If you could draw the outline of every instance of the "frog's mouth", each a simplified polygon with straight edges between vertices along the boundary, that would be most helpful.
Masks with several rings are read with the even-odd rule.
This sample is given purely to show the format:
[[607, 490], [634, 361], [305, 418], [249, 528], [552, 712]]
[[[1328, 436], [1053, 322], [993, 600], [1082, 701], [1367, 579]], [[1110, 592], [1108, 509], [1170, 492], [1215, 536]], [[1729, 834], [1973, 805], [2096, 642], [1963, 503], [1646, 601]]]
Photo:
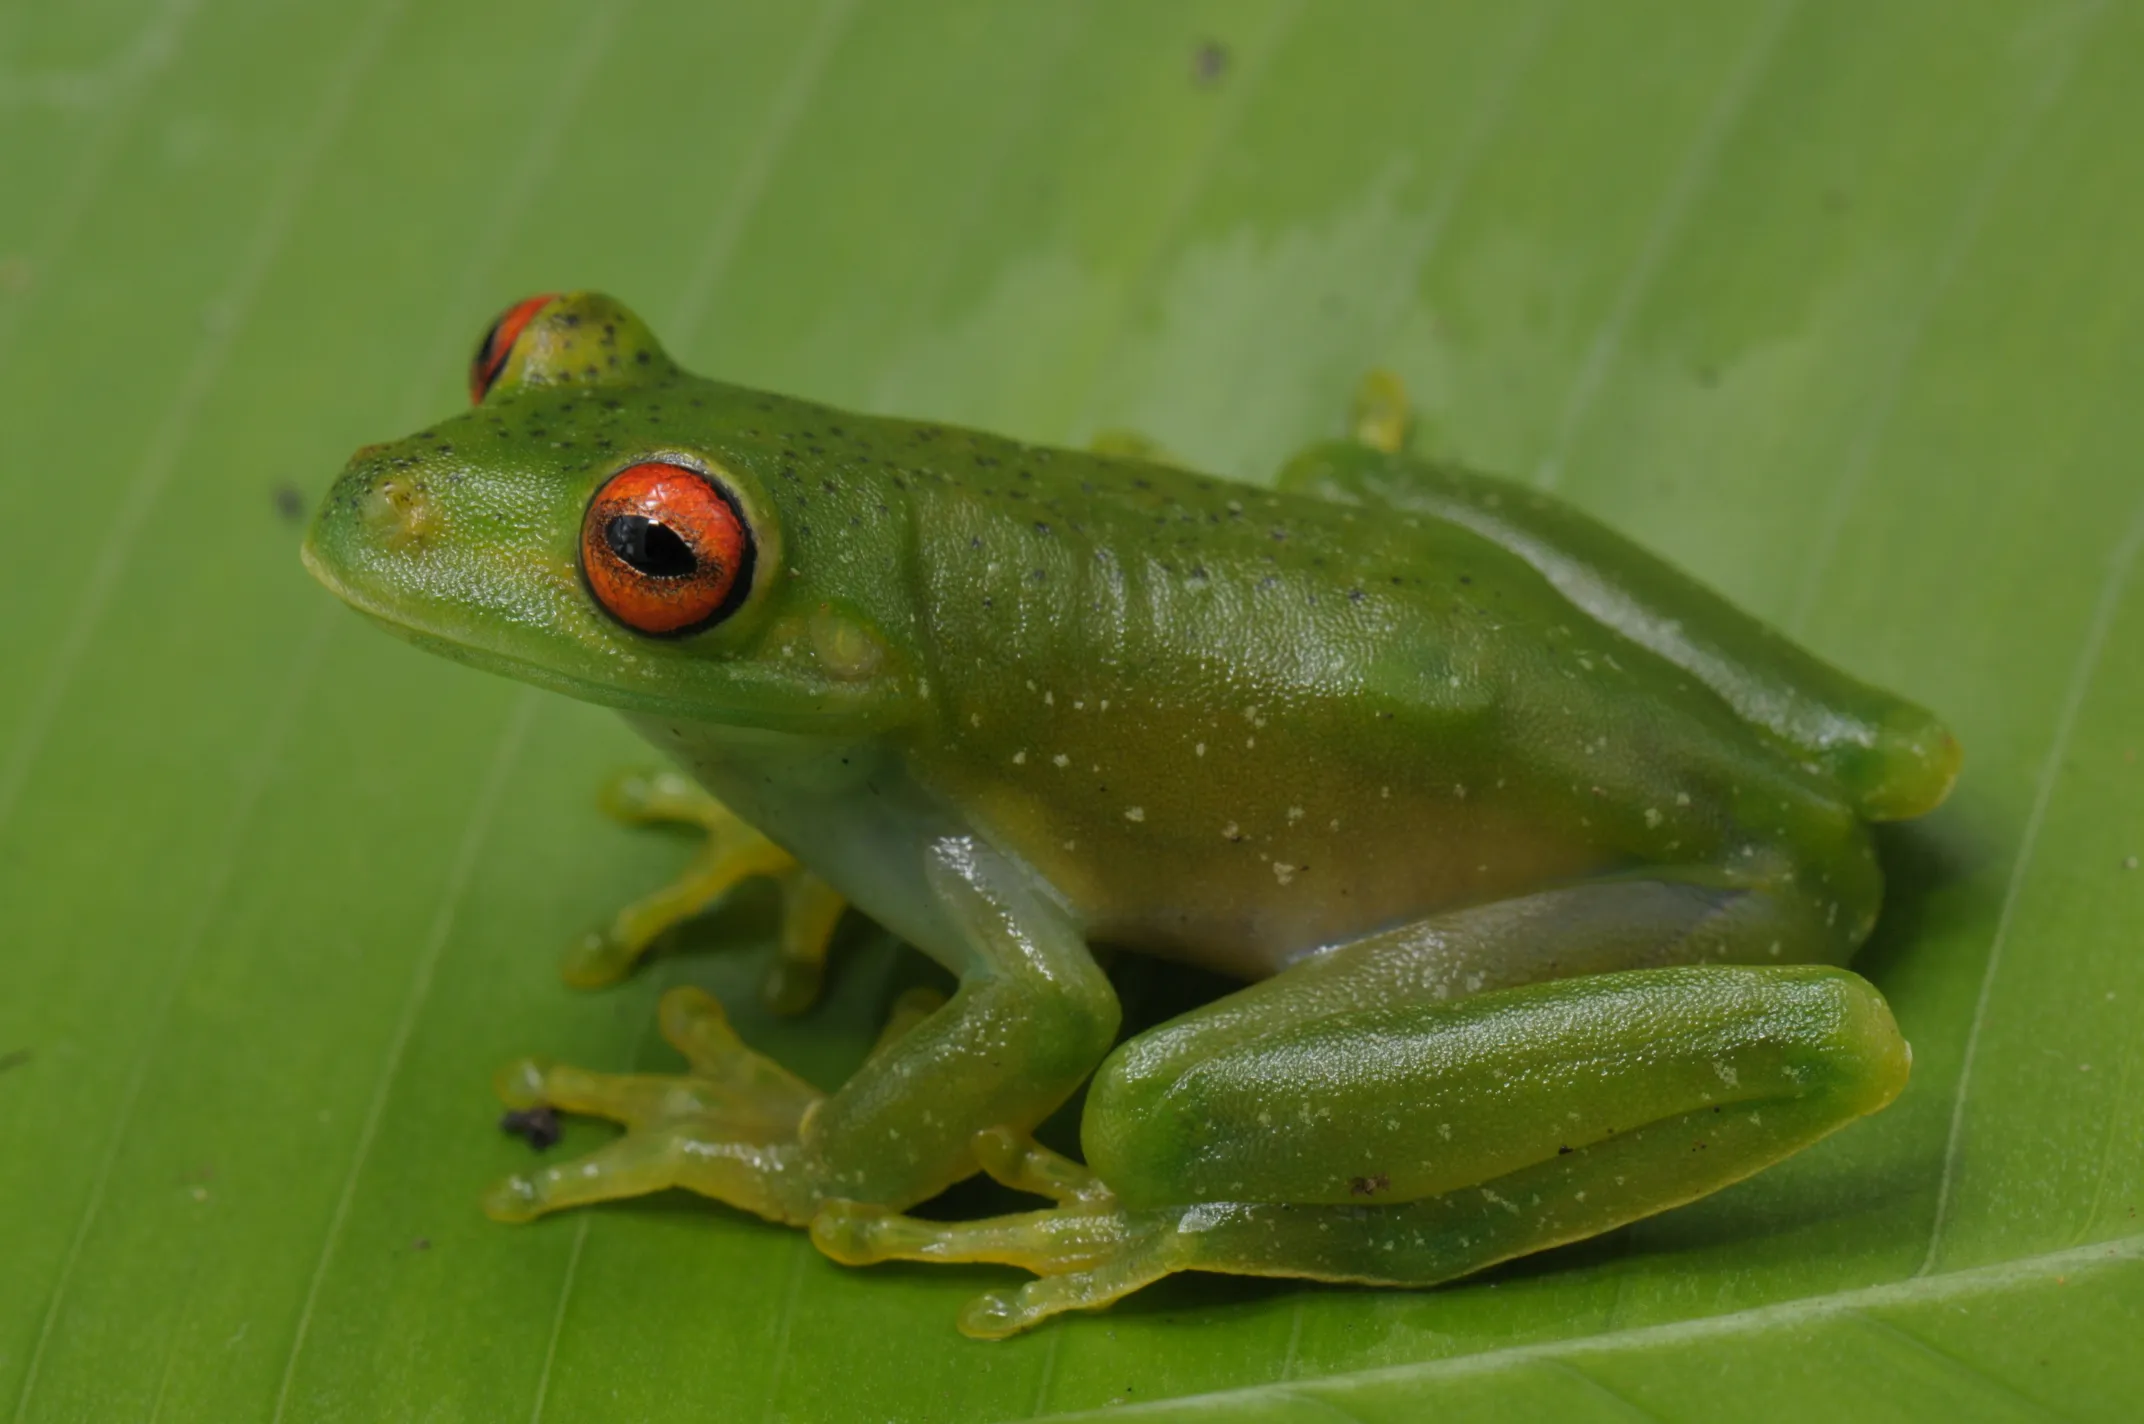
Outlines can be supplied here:
[[[723, 679], [728, 697], [712, 699], [707, 688], [676, 694], [623, 685], [615, 678], [581, 675], [558, 666], [559, 659], [542, 660], [434, 625], [391, 598], [382, 598], [346, 576], [309, 534], [300, 550], [301, 563], [320, 584], [357, 612], [403, 641], [465, 665], [582, 701], [626, 712], [707, 725], [738, 726], [765, 725], [800, 733], [852, 735], [886, 725], [900, 716], [899, 700], [878, 695], [884, 689], [865, 684], [846, 686], [830, 683], [801, 703], [771, 670], [750, 660], [726, 665]], [[710, 716], [710, 705], [724, 706], [726, 715]], [[755, 711], [755, 703], [774, 712]]]
[[[648, 710], [663, 699], [626, 693], [598, 681], [579, 677], [534, 659], [430, 629], [410, 617], [407, 611], [374, 596], [342, 575], [331, 560], [323, 556], [310, 533], [299, 549], [302, 564], [315, 580], [356, 612], [397, 637], [427, 651], [493, 673], [581, 700], [628, 710]], [[665, 715], [686, 715], [691, 710], [686, 704], [661, 707]]]

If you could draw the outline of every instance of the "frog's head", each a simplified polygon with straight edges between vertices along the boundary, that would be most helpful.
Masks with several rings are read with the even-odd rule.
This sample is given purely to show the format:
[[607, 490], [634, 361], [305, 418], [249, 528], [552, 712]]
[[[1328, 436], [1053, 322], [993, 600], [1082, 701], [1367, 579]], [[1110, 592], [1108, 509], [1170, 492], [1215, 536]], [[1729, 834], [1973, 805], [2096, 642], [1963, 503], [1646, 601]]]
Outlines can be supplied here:
[[[805, 548], [795, 443], [825, 411], [702, 380], [679, 371], [641, 320], [607, 296], [578, 293], [534, 297], [511, 308], [486, 331], [469, 372], [473, 409], [404, 440], [359, 449], [327, 495], [303, 546], [307, 568], [341, 598], [407, 638], [459, 660], [625, 710], [710, 723], [858, 733], [902, 720], [918, 698], [915, 662], [897, 644], [906, 620], [884, 594], [902, 557], [898, 515], [874, 502], [875, 520], [840, 519], [847, 536], [838, 547]], [[816, 489], [813, 516], [846, 516]]]

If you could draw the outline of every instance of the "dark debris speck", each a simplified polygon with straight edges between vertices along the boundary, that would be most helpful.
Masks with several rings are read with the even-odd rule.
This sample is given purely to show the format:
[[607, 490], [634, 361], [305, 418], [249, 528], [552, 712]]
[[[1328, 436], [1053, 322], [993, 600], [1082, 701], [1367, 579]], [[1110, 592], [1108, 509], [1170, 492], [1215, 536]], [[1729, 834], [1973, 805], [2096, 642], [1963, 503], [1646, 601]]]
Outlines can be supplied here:
[[535, 1151], [545, 1151], [559, 1143], [562, 1134], [556, 1110], [547, 1104], [527, 1109], [510, 1109], [499, 1118], [500, 1129], [510, 1135], [521, 1138]]
[[1200, 44], [1194, 51], [1191, 70], [1194, 83], [1203, 87], [1215, 85], [1225, 77], [1229, 65], [1230, 55], [1226, 47], [1217, 41], [1209, 40]]

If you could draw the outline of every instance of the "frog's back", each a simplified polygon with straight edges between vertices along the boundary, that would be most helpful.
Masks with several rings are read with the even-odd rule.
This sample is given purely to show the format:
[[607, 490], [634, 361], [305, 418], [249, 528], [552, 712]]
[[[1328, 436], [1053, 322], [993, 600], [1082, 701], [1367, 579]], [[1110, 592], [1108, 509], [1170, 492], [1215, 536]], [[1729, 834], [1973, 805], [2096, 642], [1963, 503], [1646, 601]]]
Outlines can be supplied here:
[[1500, 899], [1622, 866], [1724, 860], [1739, 848], [1855, 836], [1859, 827], [1833, 790], [1751, 729], [1698, 680], [1584, 615], [1529, 565], [1492, 541], [1440, 519], [1351, 508], [1154, 465], [1025, 447], [963, 432], [936, 432], [934, 457], [909, 470], [916, 554], [911, 571], [938, 709], [917, 763], [1075, 899], [1097, 934], [1253, 973], [1314, 947], [1454, 905]]

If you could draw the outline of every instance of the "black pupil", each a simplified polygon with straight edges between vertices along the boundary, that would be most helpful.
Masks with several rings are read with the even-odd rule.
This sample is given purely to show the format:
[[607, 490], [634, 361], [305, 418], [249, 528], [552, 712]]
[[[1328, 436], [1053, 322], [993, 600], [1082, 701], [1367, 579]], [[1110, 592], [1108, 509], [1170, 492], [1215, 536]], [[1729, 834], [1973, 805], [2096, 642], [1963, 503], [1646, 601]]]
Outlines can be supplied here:
[[616, 515], [606, 523], [604, 535], [609, 548], [621, 559], [641, 574], [656, 578], [687, 578], [698, 572], [698, 561], [685, 541], [664, 524], [640, 515]]

